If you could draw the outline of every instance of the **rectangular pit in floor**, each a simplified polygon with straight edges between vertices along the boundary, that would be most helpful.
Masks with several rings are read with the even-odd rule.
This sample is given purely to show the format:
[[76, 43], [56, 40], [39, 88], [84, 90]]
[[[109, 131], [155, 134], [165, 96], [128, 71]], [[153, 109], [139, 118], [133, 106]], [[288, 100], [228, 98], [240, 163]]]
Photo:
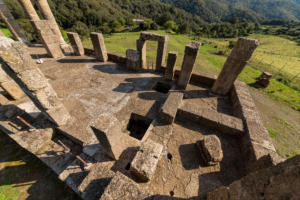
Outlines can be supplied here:
[[127, 127], [127, 131], [129, 131], [131, 137], [133, 137], [139, 140], [141, 140], [145, 139], [144, 137], [148, 135], [146, 133], [150, 126], [153, 120], [147, 117], [143, 116], [133, 113], [132, 113]]
[[167, 83], [162, 82], [158, 82], [154, 85], [153, 90], [154, 90], [161, 93], [166, 94], [169, 92], [172, 87], [172, 85]]

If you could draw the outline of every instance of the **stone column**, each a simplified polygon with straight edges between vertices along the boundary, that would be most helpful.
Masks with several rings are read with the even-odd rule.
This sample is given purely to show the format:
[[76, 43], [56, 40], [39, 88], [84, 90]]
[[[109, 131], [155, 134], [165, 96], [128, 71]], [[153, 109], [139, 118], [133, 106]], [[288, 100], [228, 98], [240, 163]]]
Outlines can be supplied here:
[[9, 39], [2, 39], [0, 42], [0, 64], [2, 64], [3, 69], [20, 87], [25, 93], [33, 102], [36, 106], [46, 117], [57, 125], [60, 126], [67, 124], [70, 118], [71, 118], [68, 112], [50, 85], [25, 48], [23, 44], [19, 42], [15, 42]]
[[233, 84], [246, 65], [248, 61], [251, 57], [255, 50], [259, 45], [258, 41], [254, 39], [243, 38], [239, 38], [230, 55], [225, 63], [225, 64], [214, 85], [213, 84], [212, 92], [218, 94], [225, 95], [229, 93], [233, 85]]
[[186, 44], [185, 50], [185, 54], [181, 70], [178, 81], [178, 86], [184, 89], [186, 89], [186, 88], [188, 84], [189, 83], [193, 68], [197, 58], [201, 45], [200, 43], [194, 42], [189, 42], [187, 46]]
[[156, 68], [155, 70], [159, 72], [161, 71], [161, 66], [165, 64], [165, 60], [167, 49], [167, 39], [165, 42], [161, 42], [161, 41], [158, 42], [157, 55], [156, 64]]
[[90, 36], [93, 44], [95, 55], [96, 55], [96, 59], [103, 62], [107, 62], [108, 58], [106, 47], [104, 41], [103, 35], [100, 33], [93, 32], [89, 34], [91, 35]]
[[52, 21], [51, 28], [53, 30], [54, 34], [58, 36], [59, 38], [60, 45], [67, 45], [63, 38], [63, 37], [60, 31], [55, 19], [48, 3], [47, 0], [35, 0], [37, 6], [42, 15], [45, 20], [49, 20]]
[[18, 24], [7, 7], [3, 1], [4, 0], [0, 0], [0, 16], [2, 20], [5, 24], [6, 26], [10, 31], [15, 39], [26, 44], [26, 45], [31, 46], [31, 44], [28, 40], [26, 36], [19, 26]]
[[64, 57], [64, 55], [61, 48], [60, 49], [59, 37], [52, 32], [51, 25], [52, 21], [48, 20], [33, 20], [32, 19], [31, 24], [37, 32], [40, 40], [44, 45], [45, 48], [49, 56], [50, 56], [57, 59]]
[[168, 58], [167, 65], [165, 73], [165, 79], [170, 80], [172, 80], [174, 76], [176, 63], [177, 61], [178, 56], [178, 52], [172, 51], [170, 52], [169, 53]]
[[31, 20], [40, 20], [39, 16], [38, 16], [36, 11], [33, 6], [30, 0], [19, 0], [19, 2], [23, 8], [26, 14], [30, 21]]
[[137, 42], [137, 51], [141, 52], [140, 53], [140, 66], [141, 64], [140, 68], [142, 68], [146, 69], [147, 67], [146, 52], [146, 40], [138, 39]]
[[79, 56], [83, 56], [85, 52], [81, 42], [81, 40], [78, 34], [73, 32], [68, 32], [67, 34], [70, 42], [74, 51], [74, 54]]

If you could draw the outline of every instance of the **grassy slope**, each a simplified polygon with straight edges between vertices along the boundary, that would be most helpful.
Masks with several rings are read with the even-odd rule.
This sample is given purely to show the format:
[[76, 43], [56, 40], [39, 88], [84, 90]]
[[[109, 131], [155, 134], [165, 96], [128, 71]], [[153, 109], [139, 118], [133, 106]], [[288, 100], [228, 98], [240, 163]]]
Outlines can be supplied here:
[[[245, 82], [253, 88], [253, 90], [261, 92], [268, 95], [268, 97], [278, 102], [280, 102], [291, 107], [300, 108], [300, 92], [296, 91], [273, 79], [272, 78], [270, 86], [266, 89], [257, 88], [253, 87], [253, 83], [255, 83], [256, 79], [260, 76], [261, 72], [250, 67], [251, 66], [246, 66], [245, 68], [238, 78], [240, 80]], [[287, 146], [295, 140], [299, 144], [300, 138], [289, 138], [287, 130], [291, 127], [284, 128], [285, 124], [282, 124], [282, 121], [274, 119], [270, 124], [265, 124], [271, 135], [276, 145], [278, 153], [283, 156], [289, 155], [293, 155], [297, 152], [300, 153], [300, 149], [295, 148], [295, 145]], [[217, 75], [221, 70], [226, 60], [225, 57], [214, 55], [207, 52], [208, 50], [213, 51], [217, 50], [208, 45], [201, 46], [201, 48], [194, 70], [205, 72]], [[139, 33], [118, 33], [105, 39], [106, 46], [109, 51], [113, 51], [125, 54], [127, 49], [136, 49], [136, 41], [139, 37]], [[194, 38], [186, 36], [173, 34], [169, 34], [170, 39], [168, 45], [168, 51], [175, 51], [179, 52], [177, 65], [180, 66], [183, 60], [185, 45]], [[157, 42], [147, 42], [147, 58], [149, 67], [151, 68], [152, 64], [155, 65]], [[259, 54], [263, 52], [264, 46], [262, 45], [255, 54]], [[93, 45], [90, 41], [85, 41], [82, 45], [91, 46]], [[270, 40], [274, 39], [286, 42], [284, 39], [277, 37], [273, 39], [272, 35]], [[229, 41], [218, 40], [220, 41], [214, 40], [216, 42], [227, 44]], [[164, 31], [155, 31], [158, 33], [164, 34]], [[283, 127], [283, 129], [279, 129], [273, 127]], [[282, 148], [281, 149], [281, 144], [286, 147]], [[294, 134], [298, 132], [294, 130]], [[260, 37], [257, 34], [256, 37]], [[266, 40], [270, 39], [265, 38]]]
[[12, 38], [12, 34], [10, 32], [7, 28], [1, 28], [1, 31], [6, 37], [11, 38]]

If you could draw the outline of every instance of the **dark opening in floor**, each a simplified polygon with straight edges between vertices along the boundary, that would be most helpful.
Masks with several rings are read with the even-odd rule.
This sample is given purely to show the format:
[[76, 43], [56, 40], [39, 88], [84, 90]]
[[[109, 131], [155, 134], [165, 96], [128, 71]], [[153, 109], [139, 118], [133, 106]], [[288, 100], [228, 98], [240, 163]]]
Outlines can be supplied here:
[[161, 93], [166, 94], [167, 94], [172, 87], [172, 85], [170, 84], [165, 83], [161, 82], [157, 82], [153, 88], [153, 90], [154, 90]]
[[170, 196], [174, 196], [174, 192], [172, 191], [170, 191]]
[[168, 152], [167, 157], [169, 160], [172, 160], [172, 155], [169, 153]]
[[131, 116], [129, 123], [127, 127], [127, 129], [130, 133], [130, 136], [135, 138], [139, 140], [142, 140], [149, 127], [152, 122], [152, 119], [132, 113]]
[[128, 163], [125, 168], [127, 170], [129, 170], [131, 165], [131, 163]]

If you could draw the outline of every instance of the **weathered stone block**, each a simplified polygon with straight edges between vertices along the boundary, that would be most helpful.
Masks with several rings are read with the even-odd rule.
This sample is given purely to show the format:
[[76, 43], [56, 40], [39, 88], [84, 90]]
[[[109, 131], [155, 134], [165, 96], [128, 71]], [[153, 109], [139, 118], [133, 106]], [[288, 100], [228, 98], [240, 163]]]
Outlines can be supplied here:
[[8, 105], [10, 103], [8, 99], [4, 96], [1, 94], [0, 95], [0, 105], [5, 106], [3, 105]]
[[214, 192], [208, 193], [207, 198], [207, 200], [229, 200], [229, 188], [227, 187], [222, 187], [218, 189], [213, 191]]
[[62, 103], [58, 106], [54, 107], [49, 110], [46, 110], [44, 113], [44, 114], [49, 120], [58, 125], [58, 126], [67, 124], [71, 117], [67, 110]]
[[219, 161], [220, 162], [221, 162], [223, 158], [223, 152], [221, 147], [221, 143], [218, 137], [214, 135], [210, 135], [208, 136], [204, 136], [204, 140], [196, 142], [198, 147], [200, 151], [200, 153], [203, 159], [207, 165], [217, 165]]
[[61, 102], [57, 96], [53, 89], [48, 86], [41, 90], [39, 90], [33, 93], [33, 94], [40, 102], [43, 107], [47, 110], [49, 110], [53, 108], [61, 105]]
[[68, 32], [67, 34], [70, 42], [74, 51], [74, 54], [79, 56], [83, 56], [84, 54], [84, 50], [82, 45], [81, 40], [78, 34], [73, 32]]
[[19, 74], [19, 78], [26, 84], [27, 88], [31, 91], [36, 91], [44, 88], [48, 86], [49, 85], [46, 79], [43, 75], [41, 71], [38, 69], [34, 69], [36, 70], [29, 70], [22, 72]]
[[103, 113], [90, 124], [91, 127], [100, 143], [101, 146], [104, 152], [109, 156], [116, 160], [118, 160], [119, 156], [121, 155], [123, 151], [130, 147], [135, 147], [140, 145], [139, 141], [129, 136], [122, 133], [121, 130], [121, 125], [119, 121], [114, 117], [106, 113]]
[[140, 150], [139, 150], [131, 164], [130, 171], [134, 174], [136, 175], [143, 180], [148, 181], [150, 181], [152, 177], [155, 172], [158, 161], [163, 149], [163, 146], [159, 144], [152, 141], [152, 140], [148, 139], [141, 145]]
[[127, 61], [126, 64], [127, 68], [133, 70], [138, 71], [140, 68], [140, 56], [138, 51], [133, 51], [135, 50], [128, 49], [126, 52]]
[[140, 39], [145, 40], [156, 41], [164, 43], [167, 43], [168, 41], [168, 35], [160, 34], [146, 32], [142, 32], [140, 35]]
[[78, 189], [81, 194], [81, 197], [86, 200], [96, 200], [100, 199], [104, 192], [104, 191], [111, 181], [115, 174], [114, 172], [110, 170], [105, 166], [101, 163], [97, 163], [92, 166], [90, 173], [87, 176], [79, 186]]
[[204, 111], [203, 107], [192, 104], [187, 102], [183, 102], [183, 103], [179, 108], [177, 112], [177, 116], [180, 118], [187, 119], [197, 123], [199, 123], [202, 119], [203, 109]]
[[168, 80], [172, 80], [174, 76], [176, 63], [177, 61], [178, 56], [178, 52], [170, 51], [172, 52], [169, 52], [168, 58], [167, 65], [165, 73], [165, 78]]
[[117, 199], [128, 200], [138, 200], [145, 199], [145, 200], [149, 198], [153, 195], [153, 193], [145, 189], [139, 185], [129, 178], [119, 172], [117, 172], [113, 179], [111, 181], [109, 185], [105, 190], [104, 194], [102, 195], [101, 200], [113, 200]]
[[209, 109], [204, 108], [203, 111], [202, 116], [202, 120], [201, 118], [200, 123], [203, 127], [204, 126], [213, 130], [217, 128], [219, 124], [219, 115], [217, 111]]
[[171, 124], [174, 122], [177, 112], [178, 108], [180, 105], [182, 101], [183, 97], [183, 93], [181, 92], [171, 92], [168, 97], [163, 107], [162, 108], [161, 114], [160, 116], [162, 120], [166, 122]]
[[93, 45], [96, 57], [96, 59], [103, 62], [107, 62], [108, 58], [106, 47], [104, 41], [103, 35], [101, 33], [91, 32], [90, 35]]
[[2, 64], [0, 64], [0, 84], [6, 82], [10, 81], [11, 79], [2, 68]]
[[12, 80], [11, 81], [5, 82], [1, 84], [1, 88], [10, 95], [13, 99], [17, 100], [21, 98], [25, 95], [21, 88]]
[[194, 81], [193, 82], [207, 86], [212, 86], [215, 82], [217, 78], [217, 76], [201, 72], [193, 71], [193, 73], [192, 73], [190, 81]]

